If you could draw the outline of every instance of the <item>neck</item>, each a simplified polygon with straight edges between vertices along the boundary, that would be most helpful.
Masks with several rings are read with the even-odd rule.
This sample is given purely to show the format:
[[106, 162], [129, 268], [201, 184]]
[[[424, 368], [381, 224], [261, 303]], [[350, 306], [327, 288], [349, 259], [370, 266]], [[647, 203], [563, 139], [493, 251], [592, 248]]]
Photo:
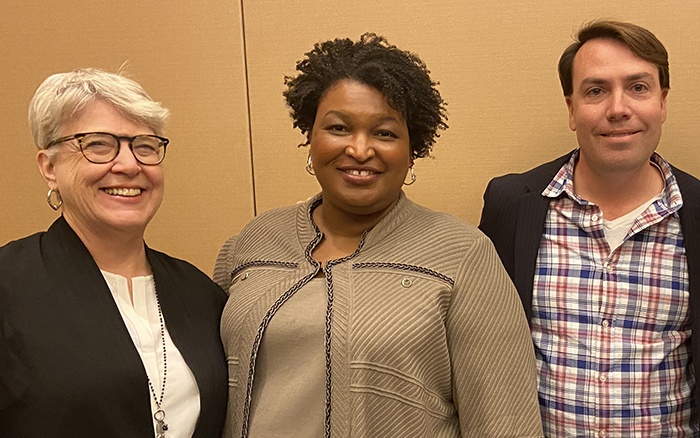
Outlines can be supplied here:
[[356, 214], [339, 209], [325, 202], [319, 205], [313, 212], [313, 218], [317, 225], [325, 234], [339, 237], [359, 240], [365, 231], [371, 229], [385, 217], [398, 201], [398, 199], [389, 206], [376, 213], [366, 214]]
[[109, 230], [96, 230], [89, 227], [83, 226], [69, 215], [64, 214], [65, 219], [84, 244], [93, 258], [98, 267], [102, 270], [129, 278], [148, 275], [152, 272], [146, 256], [142, 232], [138, 233], [131, 231]]
[[323, 233], [324, 237], [314, 250], [313, 257], [323, 264], [330, 260], [337, 259], [347, 256], [356, 251], [363, 234], [372, 228], [384, 218], [396, 203], [398, 199], [393, 203], [379, 212], [365, 215], [355, 214], [336, 208], [332, 205], [325, 202], [319, 205], [313, 212], [313, 218], [316, 224]]
[[664, 181], [657, 167], [649, 161], [640, 168], [628, 171], [618, 171], [611, 172], [595, 171], [580, 160], [574, 170], [574, 190], [578, 196], [599, 206], [607, 220], [613, 220], [630, 212], [660, 193], [664, 187]]

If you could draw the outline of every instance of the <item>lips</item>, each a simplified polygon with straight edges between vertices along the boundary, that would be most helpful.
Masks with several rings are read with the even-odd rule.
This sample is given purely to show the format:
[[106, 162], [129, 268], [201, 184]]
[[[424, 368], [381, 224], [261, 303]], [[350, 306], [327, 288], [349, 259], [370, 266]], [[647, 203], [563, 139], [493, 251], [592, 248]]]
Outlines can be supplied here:
[[374, 166], [366, 164], [349, 163], [345, 164], [337, 165], [336, 169], [349, 175], [356, 176], [370, 176], [383, 173], [379, 169]]
[[336, 168], [340, 173], [341, 178], [347, 183], [353, 186], [367, 186], [375, 183], [380, 177], [383, 172], [371, 166], [346, 165], [348, 166], [340, 166]]
[[629, 136], [635, 134], [639, 132], [641, 132], [637, 130], [633, 130], [635, 131], [617, 131], [605, 133], [601, 134], [602, 136], [612, 138]]
[[374, 174], [377, 173], [371, 170], [367, 170], [347, 169], [349, 170], [344, 170], [345, 173], [356, 176], [369, 176]]
[[143, 189], [137, 188], [106, 188], [102, 190], [109, 195], [113, 196], [117, 196], [132, 197], [140, 195]]

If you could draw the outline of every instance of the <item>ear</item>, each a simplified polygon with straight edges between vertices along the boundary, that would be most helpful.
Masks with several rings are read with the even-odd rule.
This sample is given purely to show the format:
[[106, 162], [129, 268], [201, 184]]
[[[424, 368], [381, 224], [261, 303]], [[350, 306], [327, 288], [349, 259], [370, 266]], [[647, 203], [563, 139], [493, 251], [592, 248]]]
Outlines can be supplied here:
[[574, 117], [574, 112], [572, 100], [571, 96], [567, 96], [566, 95], [565, 100], [567, 106], [568, 114], [568, 123], [570, 130], [575, 131], [576, 131], [576, 125]]
[[670, 90], [667, 88], [661, 91], [661, 105], [662, 119], [662, 123], [664, 123], [665, 122], [667, 113], [666, 110], [667, 97]]
[[46, 150], [39, 150], [36, 156], [39, 171], [50, 189], [56, 189], [57, 185], [56, 178], [54, 170], [54, 165], [49, 154]]

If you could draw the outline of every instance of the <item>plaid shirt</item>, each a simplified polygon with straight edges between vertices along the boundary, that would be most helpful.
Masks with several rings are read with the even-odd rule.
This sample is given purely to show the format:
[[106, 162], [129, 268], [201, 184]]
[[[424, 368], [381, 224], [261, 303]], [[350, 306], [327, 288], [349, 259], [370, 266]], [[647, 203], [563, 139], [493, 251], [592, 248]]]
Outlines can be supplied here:
[[551, 199], [538, 255], [534, 281], [532, 330], [537, 360], [539, 396], [545, 435], [549, 437], [589, 436], [644, 437], [696, 436], [699, 427], [693, 416], [694, 373], [689, 348], [691, 331], [688, 310], [688, 272], [678, 212], [682, 205], [682, 197], [669, 164], [655, 153], [651, 158], [661, 169], [665, 182], [665, 188], [661, 198], [652, 203], [634, 222], [621, 245], [612, 252], [605, 239], [602, 213], [599, 207], [577, 196], [573, 187], [573, 168], [578, 155], [577, 151], [560, 170], [542, 194]]

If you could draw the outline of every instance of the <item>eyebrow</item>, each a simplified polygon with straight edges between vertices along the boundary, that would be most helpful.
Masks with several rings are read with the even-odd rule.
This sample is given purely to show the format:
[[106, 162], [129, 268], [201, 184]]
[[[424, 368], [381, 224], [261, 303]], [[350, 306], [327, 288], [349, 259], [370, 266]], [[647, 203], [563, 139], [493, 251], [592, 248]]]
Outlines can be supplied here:
[[[649, 79], [654, 80], [653, 74], [646, 72], [640, 72], [642, 73], [637, 73], [629, 75], [624, 78], [626, 82], [633, 82], [642, 79]], [[604, 84], [610, 81], [602, 78], [594, 77], [589, 77], [585, 78], [581, 81], [581, 84]]]
[[[349, 118], [352, 118], [352, 116], [344, 112], [336, 110], [330, 110], [323, 114], [323, 117], [326, 117], [330, 115], [334, 115], [340, 118], [345, 121]], [[378, 121], [382, 123], [385, 122], [394, 122], [401, 123], [401, 120], [396, 117], [390, 115], [386, 115], [388, 116], [383, 117]]]

